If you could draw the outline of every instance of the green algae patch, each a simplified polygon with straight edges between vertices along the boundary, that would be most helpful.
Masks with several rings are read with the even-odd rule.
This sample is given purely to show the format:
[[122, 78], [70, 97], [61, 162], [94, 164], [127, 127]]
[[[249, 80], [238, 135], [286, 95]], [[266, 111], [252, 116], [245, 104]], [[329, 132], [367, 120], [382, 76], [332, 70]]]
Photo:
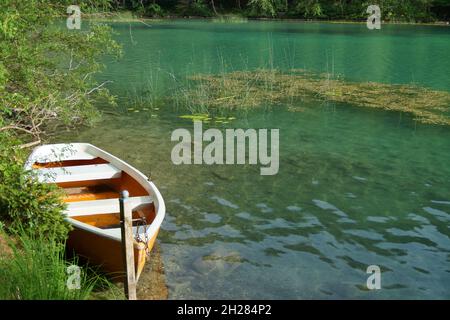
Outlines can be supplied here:
[[179, 116], [179, 118], [184, 119], [188, 119], [194, 121], [201, 121], [206, 123], [213, 122], [217, 124], [227, 124], [232, 121], [236, 119], [235, 117], [215, 116], [208, 114], [201, 114], [195, 113], [197, 114], [191, 114], [183, 115]]
[[326, 101], [348, 103], [356, 106], [401, 112], [412, 114], [415, 120], [424, 123], [442, 125], [450, 125], [450, 93], [445, 91], [438, 91], [414, 85], [403, 85], [368, 82], [352, 82], [327, 74], [314, 73], [301, 69], [293, 69], [287, 72], [269, 69], [259, 69], [252, 71], [238, 71], [214, 75], [206, 74], [200, 74], [189, 77], [191, 84], [188, 89], [183, 91], [183, 99], [192, 110], [196, 106], [201, 106], [201, 110], [224, 109], [241, 109], [258, 107], [268, 105], [288, 104], [288, 110], [296, 112], [302, 111], [303, 107], [299, 106], [298, 100], [308, 98], [320, 99]]

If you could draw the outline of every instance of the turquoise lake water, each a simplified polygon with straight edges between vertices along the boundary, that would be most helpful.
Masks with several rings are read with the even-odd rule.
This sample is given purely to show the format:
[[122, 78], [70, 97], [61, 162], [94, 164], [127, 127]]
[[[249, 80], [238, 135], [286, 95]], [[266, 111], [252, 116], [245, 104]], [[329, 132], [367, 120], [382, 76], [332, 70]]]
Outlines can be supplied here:
[[[204, 127], [233, 128], [276, 128], [280, 130], [280, 169], [276, 176], [260, 176], [259, 165], [173, 165], [170, 156], [175, 143], [170, 141], [172, 130], [179, 128], [193, 129], [191, 120], [178, 118], [189, 112], [170, 105], [148, 112], [124, 112], [119, 116], [106, 116], [94, 127], [67, 134], [64, 140], [90, 142], [122, 158], [152, 177], [166, 201], [167, 215], [159, 237], [171, 299], [188, 298], [322, 299], [450, 298], [450, 127], [426, 125], [414, 122], [409, 115], [321, 101], [298, 102], [304, 112], [291, 112], [284, 106], [263, 106], [245, 114], [237, 113], [236, 120], [224, 125], [210, 124]], [[198, 73], [212, 73], [270, 67], [285, 70], [297, 68], [340, 75], [347, 80], [410, 84], [450, 91], [450, 27], [383, 25], [381, 31], [369, 31], [365, 25], [280, 22], [252, 22], [237, 24], [174, 20], [150, 23], [151, 27], [138, 23], [113, 23], [117, 39], [124, 45], [124, 57], [119, 61], [107, 60], [107, 68], [99, 80], [114, 80], [108, 87], [118, 96], [121, 110], [126, 110], [131, 95], [168, 94], [168, 82]], [[368, 265], [378, 265], [381, 269], [381, 290], [369, 291], [366, 286]]]

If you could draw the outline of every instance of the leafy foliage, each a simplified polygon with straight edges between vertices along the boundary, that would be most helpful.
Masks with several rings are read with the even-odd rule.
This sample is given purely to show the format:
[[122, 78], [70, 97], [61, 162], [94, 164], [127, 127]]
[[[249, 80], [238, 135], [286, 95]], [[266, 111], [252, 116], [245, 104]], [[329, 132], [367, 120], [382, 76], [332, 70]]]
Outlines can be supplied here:
[[146, 8], [146, 12], [145, 12], [147, 16], [157, 17], [161, 17], [164, 16], [164, 12], [160, 6], [158, 4], [152, 3]]
[[13, 139], [5, 134], [0, 135], [0, 220], [6, 224], [8, 231], [15, 231], [19, 226], [23, 227], [37, 235], [43, 235], [64, 240], [70, 228], [69, 224], [63, 219], [62, 212], [64, 205], [60, 200], [61, 195], [56, 186], [37, 182], [32, 173], [25, 171], [23, 167], [25, 157], [24, 153], [18, 146], [18, 140]]
[[[97, 112], [93, 106], [100, 98], [109, 102], [114, 101], [102, 84], [97, 84], [93, 75], [103, 68], [97, 59], [104, 54], [117, 54], [120, 46], [111, 39], [111, 30], [107, 25], [83, 23], [83, 30], [68, 30], [57, 17], [65, 17], [69, 1], [29, 0], [4, 0], [0, 4], [0, 78], [0, 131], [11, 130], [29, 134], [37, 138], [47, 131], [50, 125], [73, 125], [90, 122], [94, 119]], [[82, 5], [85, 9], [89, 3], [85, 1]]]
[[382, 11], [383, 19], [388, 20], [415, 21], [430, 21], [434, 19], [450, 19], [450, 1], [446, 0], [379, 0], [375, 2], [366, 0], [250, 0], [211, 0], [207, 1], [191, 0], [115, 0], [112, 7], [136, 10], [137, 4], [146, 7], [156, 3], [167, 12], [176, 12], [183, 15], [209, 16], [213, 14], [228, 12], [245, 14], [249, 16], [266, 17], [287, 16], [295, 18], [334, 19], [363, 19], [367, 18], [366, 10], [369, 5], [378, 4]]
[[133, 0], [131, 3], [132, 8], [138, 15], [152, 17], [160, 17], [164, 16], [164, 13], [161, 7], [157, 3], [153, 1], [143, 0]]
[[211, 10], [206, 4], [204, 0], [179, 0], [176, 9], [178, 13], [184, 16], [199, 16], [208, 17], [212, 15], [212, 11]]
[[305, 17], [321, 17], [323, 14], [322, 10], [322, 6], [319, 0], [304, 0], [302, 1], [296, 1], [295, 7], [295, 11], [304, 16]]
[[250, 0], [248, 5], [250, 6], [251, 10], [251, 14], [254, 15], [272, 16], [272, 17], [276, 16], [277, 10], [275, 2], [272, 0]]

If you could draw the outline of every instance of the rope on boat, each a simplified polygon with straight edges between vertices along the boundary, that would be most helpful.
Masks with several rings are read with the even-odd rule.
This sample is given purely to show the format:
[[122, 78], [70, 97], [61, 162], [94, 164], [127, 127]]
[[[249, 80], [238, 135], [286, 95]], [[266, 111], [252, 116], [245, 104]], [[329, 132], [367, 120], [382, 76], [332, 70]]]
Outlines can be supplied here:
[[[149, 247], [148, 249], [149, 240], [147, 232], [149, 226], [147, 223], [145, 216], [140, 216], [140, 218], [134, 220], [139, 222], [136, 229], [135, 240], [140, 243], [144, 243], [145, 247], [145, 251], [148, 258], [150, 256]], [[140, 235], [140, 231], [141, 227], [143, 228], [144, 240], [141, 239]], [[139, 223], [140, 221], [140, 225]]]

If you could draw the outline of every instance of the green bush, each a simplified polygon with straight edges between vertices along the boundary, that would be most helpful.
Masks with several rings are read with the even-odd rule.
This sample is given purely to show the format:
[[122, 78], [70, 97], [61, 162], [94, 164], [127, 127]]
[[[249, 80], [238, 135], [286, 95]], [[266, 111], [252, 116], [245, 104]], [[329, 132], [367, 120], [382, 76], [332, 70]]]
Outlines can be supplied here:
[[18, 146], [18, 141], [12, 137], [5, 134], [0, 134], [0, 219], [9, 231], [17, 230], [18, 225], [22, 226], [36, 234], [40, 234], [61, 239], [65, 239], [71, 226], [64, 220], [62, 213], [65, 207], [64, 203], [60, 200], [62, 195], [56, 186], [52, 185], [39, 183], [32, 173], [23, 169], [25, 154]]
[[210, 9], [204, 0], [195, 0], [191, 1], [185, 0], [180, 0], [177, 5], [176, 8], [179, 14], [186, 16], [195, 16], [208, 17], [212, 16], [212, 13]]
[[247, 3], [250, 8], [249, 16], [260, 16], [271, 17], [275, 17], [277, 13], [277, 9], [276, 4], [273, 0], [251, 0]]
[[153, 3], [147, 4], [143, 2], [139, 1], [133, 1], [132, 4], [133, 11], [139, 16], [156, 17], [163, 17], [164, 13], [162, 9], [159, 4]]
[[304, 18], [317, 18], [322, 17], [324, 16], [323, 12], [323, 8], [319, 1], [313, 0], [311, 0], [307, 1], [297, 1], [295, 6], [293, 10]]
[[161, 7], [157, 4], [151, 3], [153, 4], [151, 4], [145, 8], [145, 16], [154, 17], [163, 17], [164, 15], [164, 13]]

